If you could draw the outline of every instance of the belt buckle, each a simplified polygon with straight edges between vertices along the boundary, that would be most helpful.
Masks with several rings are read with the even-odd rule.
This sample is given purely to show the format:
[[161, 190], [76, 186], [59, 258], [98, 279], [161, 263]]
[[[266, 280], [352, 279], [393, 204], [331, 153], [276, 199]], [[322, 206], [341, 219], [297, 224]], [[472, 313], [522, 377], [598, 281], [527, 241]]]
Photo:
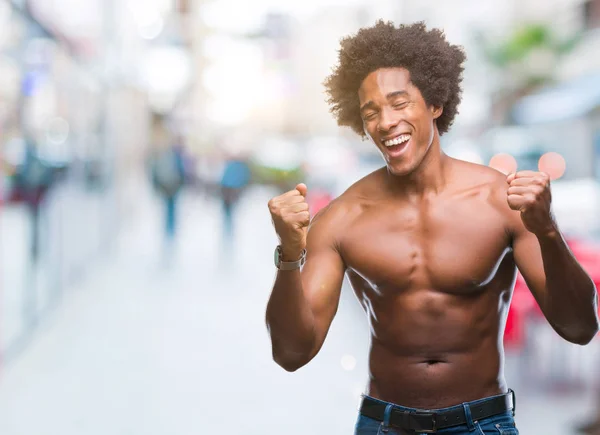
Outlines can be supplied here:
[[514, 390], [510, 389], [509, 390], [510, 395], [511, 393], [512, 403], [512, 416], [514, 417], [516, 413], [516, 398]]
[[436, 418], [437, 414], [433, 413], [414, 412], [413, 414], [425, 417], [429, 416], [431, 419], [432, 425], [432, 429], [427, 429], [419, 428], [416, 432], [422, 433], [426, 434], [437, 433], [437, 422]]

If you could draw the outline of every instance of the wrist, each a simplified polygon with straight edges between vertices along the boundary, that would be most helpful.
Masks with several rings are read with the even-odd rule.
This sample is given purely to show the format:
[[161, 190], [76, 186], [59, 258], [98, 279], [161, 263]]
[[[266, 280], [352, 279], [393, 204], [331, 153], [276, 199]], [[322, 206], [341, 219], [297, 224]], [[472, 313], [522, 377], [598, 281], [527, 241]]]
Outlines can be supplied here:
[[562, 237], [557, 227], [553, 225], [544, 231], [538, 232], [535, 234], [538, 239], [538, 240], [543, 241], [545, 240], [550, 241], [556, 240]]
[[282, 257], [282, 261], [289, 262], [299, 261], [305, 248], [301, 247], [286, 246], [282, 244], [281, 247]]

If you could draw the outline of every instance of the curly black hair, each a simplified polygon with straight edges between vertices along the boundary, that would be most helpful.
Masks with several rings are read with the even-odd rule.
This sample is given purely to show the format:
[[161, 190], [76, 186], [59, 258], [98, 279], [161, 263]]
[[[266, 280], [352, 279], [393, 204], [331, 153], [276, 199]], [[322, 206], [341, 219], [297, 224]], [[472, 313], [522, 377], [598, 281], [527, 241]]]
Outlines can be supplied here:
[[360, 29], [355, 35], [341, 39], [338, 64], [324, 83], [332, 113], [340, 126], [348, 126], [361, 136], [365, 136], [359, 105], [358, 90], [366, 76], [379, 68], [402, 67], [409, 71], [412, 83], [418, 88], [427, 104], [443, 108], [443, 113], [436, 121], [440, 135], [448, 131], [457, 113], [462, 91], [461, 87], [463, 66], [466, 57], [462, 47], [449, 44], [442, 30], [436, 29], [428, 30], [423, 22], [395, 27], [393, 23], [379, 20], [374, 26]]

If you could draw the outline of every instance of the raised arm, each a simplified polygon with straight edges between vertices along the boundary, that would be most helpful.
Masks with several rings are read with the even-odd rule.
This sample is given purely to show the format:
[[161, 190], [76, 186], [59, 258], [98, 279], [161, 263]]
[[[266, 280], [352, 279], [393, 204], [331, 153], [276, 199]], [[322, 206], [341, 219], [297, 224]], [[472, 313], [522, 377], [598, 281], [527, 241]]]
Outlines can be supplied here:
[[281, 243], [284, 261], [295, 261], [300, 257], [303, 249], [307, 250], [306, 261], [302, 269], [288, 270], [278, 270], [272, 292], [267, 306], [266, 321], [271, 340], [274, 360], [287, 371], [295, 371], [309, 362], [318, 352], [322, 346], [338, 306], [345, 268], [337, 249], [337, 245], [333, 230], [335, 222], [329, 209], [323, 210], [316, 215], [309, 227], [308, 206], [305, 201], [306, 189], [305, 185], [299, 185], [296, 189], [270, 201], [269, 206], [275, 228]]
[[551, 212], [550, 178], [544, 173], [524, 171], [508, 176], [508, 204], [512, 210], [508, 211], [516, 264], [549, 323], [559, 335], [570, 342], [582, 345], [589, 343], [598, 332], [597, 293], [594, 283], [573, 255], [560, 232]]

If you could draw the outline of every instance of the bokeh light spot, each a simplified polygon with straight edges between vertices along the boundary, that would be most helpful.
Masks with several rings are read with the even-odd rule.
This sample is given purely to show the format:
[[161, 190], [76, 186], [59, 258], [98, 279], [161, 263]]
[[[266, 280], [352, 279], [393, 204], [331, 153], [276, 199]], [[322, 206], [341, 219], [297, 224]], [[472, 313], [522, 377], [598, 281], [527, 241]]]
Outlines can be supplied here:
[[351, 355], [344, 355], [341, 360], [341, 364], [343, 369], [347, 371], [353, 371], [356, 366], [356, 358]]
[[500, 153], [495, 155], [490, 159], [489, 166], [507, 175], [511, 173], [516, 172], [517, 168], [517, 161], [512, 155], [504, 153]]
[[544, 172], [549, 175], [551, 180], [556, 180], [560, 178], [564, 175], [566, 168], [566, 162], [564, 158], [558, 153], [554, 152], [548, 152], [541, 157], [538, 163], [538, 168], [540, 172]]

